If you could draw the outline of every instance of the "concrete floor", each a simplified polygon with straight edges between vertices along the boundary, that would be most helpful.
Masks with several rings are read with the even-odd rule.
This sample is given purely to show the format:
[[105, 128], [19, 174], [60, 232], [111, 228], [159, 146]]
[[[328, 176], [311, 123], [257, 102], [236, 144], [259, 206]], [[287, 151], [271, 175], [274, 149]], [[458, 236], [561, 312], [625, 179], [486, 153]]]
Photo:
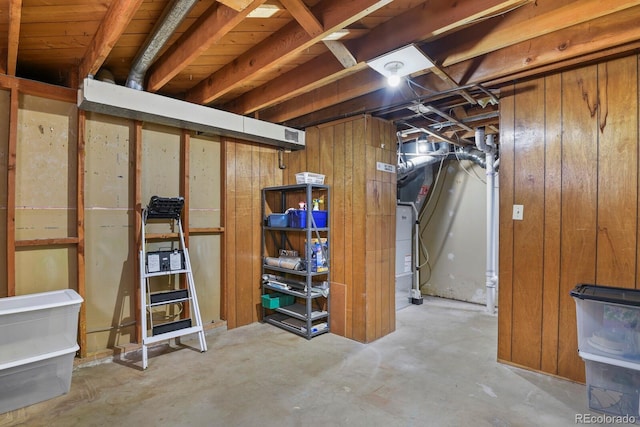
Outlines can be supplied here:
[[209, 351], [204, 354], [185, 345], [198, 345], [196, 340], [183, 341], [183, 345], [152, 351], [147, 371], [140, 371], [140, 352], [131, 353], [128, 359], [78, 367], [73, 371], [71, 390], [68, 394], [15, 411], [0, 415], [0, 426], [25, 425], [34, 426], [351, 426], [563, 426], [575, 424], [575, 414], [588, 413], [585, 386], [502, 364], [496, 362], [497, 317], [486, 314], [482, 306], [426, 297], [423, 306], [412, 305], [397, 312], [397, 331], [367, 345], [327, 333], [309, 341], [267, 324], [254, 324], [228, 331], [221, 327], [207, 336]]

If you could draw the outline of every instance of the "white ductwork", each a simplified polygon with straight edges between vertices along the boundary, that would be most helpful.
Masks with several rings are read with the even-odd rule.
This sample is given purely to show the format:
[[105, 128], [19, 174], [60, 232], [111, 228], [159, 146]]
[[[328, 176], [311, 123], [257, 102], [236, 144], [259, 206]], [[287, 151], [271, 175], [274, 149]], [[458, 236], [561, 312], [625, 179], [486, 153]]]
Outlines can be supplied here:
[[224, 111], [155, 94], [86, 78], [78, 92], [78, 107], [83, 110], [160, 124], [199, 132], [205, 134], [227, 136], [294, 150], [304, 149], [305, 145], [305, 132], [300, 130]]
[[166, 9], [138, 53], [132, 65], [126, 84], [127, 87], [138, 90], [143, 90], [145, 74], [162, 48], [178, 27], [198, 0], [175, 0], [171, 6]]

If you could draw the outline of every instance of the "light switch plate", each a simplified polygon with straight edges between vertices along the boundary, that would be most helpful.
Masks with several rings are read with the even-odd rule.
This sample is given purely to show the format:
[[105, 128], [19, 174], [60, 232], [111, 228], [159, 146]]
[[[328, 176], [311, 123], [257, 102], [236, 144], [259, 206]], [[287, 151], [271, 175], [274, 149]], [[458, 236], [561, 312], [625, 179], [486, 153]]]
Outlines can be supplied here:
[[513, 205], [513, 214], [512, 219], [515, 220], [523, 220], [523, 212], [524, 208], [523, 205]]

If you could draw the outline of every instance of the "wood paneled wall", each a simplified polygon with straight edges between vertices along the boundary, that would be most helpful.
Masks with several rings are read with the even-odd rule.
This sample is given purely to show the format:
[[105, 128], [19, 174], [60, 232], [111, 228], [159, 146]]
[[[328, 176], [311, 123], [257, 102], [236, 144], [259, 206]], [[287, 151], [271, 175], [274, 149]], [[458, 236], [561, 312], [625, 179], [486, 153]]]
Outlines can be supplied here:
[[331, 186], [330, 214], [331, 238], [331, 332], [362, 342], [370, 342], [395, 330], [395, 224], [396, 174], [377, 170], [377, 161], [395, 165], [395, 131], [390, 123], [365, 116], [306, 129], [306, 149], [289, 153], [284, 156], [285, 170], [279, 169], [277, 150], [230, 139], [225, 144], [226, 170], [224, 271], [226, 275], [225, 304], [227, 308], [226, 318], [229, 329], [258, 321], [260, 313], [261, 239], [261, 222], [260, 189], [267, 186], [295, 184], [295, 174], [304, 170], [326, 175], [325, 183]]
[[331, 332], [362, 342], [370, 342], [395, 330], [395, 228], [396, 174], [377, 170], [377, 162], [396, 165], [395, 144], [395, 131], [391, 123], [365, 116], [355, 118], [306, 129], [306, 150], [286, 155], [287, 163], [285, 183], [295, 183], [295, 172], [307, 171], [325, 174], [325, 183], [331, 186], [330, 224], [331, 228]]
[[235, 140], [227, 139], [224, 144], [226, 162], [225, 171], [225, 236], [223, 252], [223, 271], [225, 276], [223, 294], [223, 318], [227, 320], [227, 328], [233, 328], [259, 321], [261, 298], [261, 191], [263, 187], [279, 185], [283, 184], [283, 171], [279, 169], [277, 151], [272, 148]]
[[[584, 364], [578, 356], [575, 303], [568, 293], [579, 283], [638, 288], [638, 267], [640, 243], [638, 224], [639, 198], [638, 147], [639, 120], [638, 91], [638, 56], [633, 56], [573, 70], [532, 81], [514, 84], [501, 94], [500, 177], [500, 243], [498, 360], [578, 381], [585, 381]], [[524, 221], [512, 221], [512, 204], [524, 204]]]

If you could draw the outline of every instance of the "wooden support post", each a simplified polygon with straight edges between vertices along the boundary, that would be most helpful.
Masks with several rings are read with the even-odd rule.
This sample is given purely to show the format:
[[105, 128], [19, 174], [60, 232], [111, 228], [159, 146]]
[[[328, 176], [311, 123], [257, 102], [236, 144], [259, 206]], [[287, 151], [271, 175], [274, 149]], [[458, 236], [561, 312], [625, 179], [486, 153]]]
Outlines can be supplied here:
[[[135, 222], [134, 226], [136, 254], [136, 280], [142, 273], [139, 269], [139, 254], [142, 247], [141, 237], [142, 221], [141, 211], [142, 207], [142, 191], [141, 178], [142, 156], [142, 121], [134, 121], [134, 135], [132, 139], [134, 146], [134, 165], [135, 169], [134, 186], [134, 214]], [[136, 326], [135, 330], [136, 338], [136, 342], [142, 343], [142, 328], [140, 315], [142, 305], [140, 287], [136, 284], [135, 298], [135, 308]]]
[[[189, 248], [189, 209], [190, 201], [189, 192], [190, 188], [189, 184], [190, 164], [190, 159], [189, 155], [190, 147], [190, 135], [189, 131], [183, 129], [181, 135], [180, 160], [180, 166], [181, 168], [179, 190], [180, 194], [184, 197], [184, 203], [183, 212], [181, 218], [185, 243], [185, 247]], [[187, 289], [187, 279], [186, 275], [180, 275], [180, 288]], [[182, 318], [186, 318], [190, 317], [190, 308], [188, 304], [185, 304], [185, 308], [182, 314]]]
[[15, 252], [15, 228], [16, 188], [17, 140], [18, 117], [19, 103], [19, 93], [16, 88], [12, 88], [10, 93], [9, 132], [7, 163], [7, 180], [6, 241], [7, 273], [7, 296], [16, 296], [16, 291]]

